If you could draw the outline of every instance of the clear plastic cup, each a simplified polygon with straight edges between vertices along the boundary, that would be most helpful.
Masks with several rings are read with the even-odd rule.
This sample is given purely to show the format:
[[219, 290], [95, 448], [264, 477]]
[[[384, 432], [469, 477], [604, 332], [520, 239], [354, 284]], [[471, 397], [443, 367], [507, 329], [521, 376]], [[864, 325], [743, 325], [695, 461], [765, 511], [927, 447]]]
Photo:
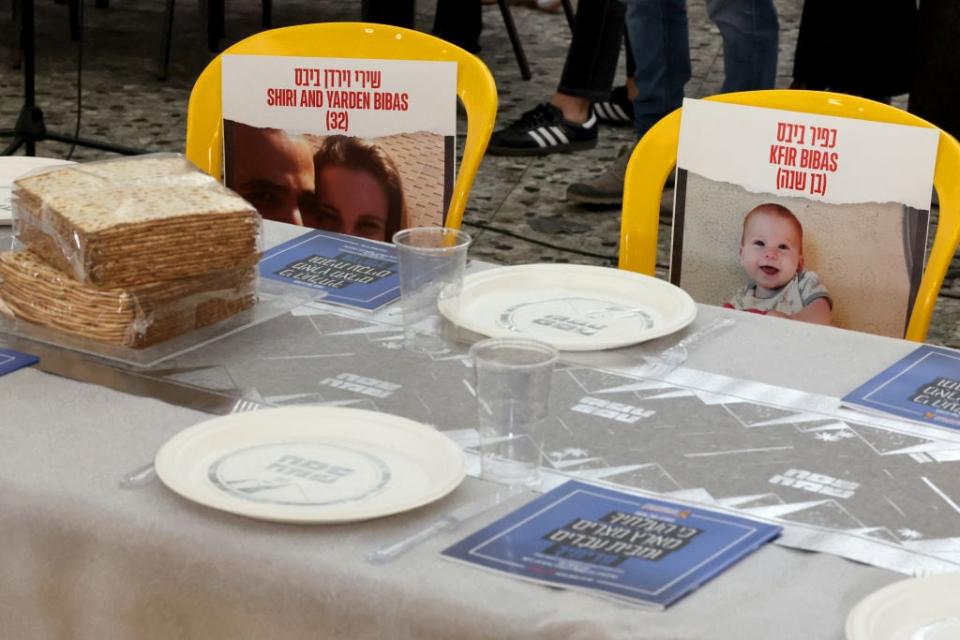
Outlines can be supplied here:
[[449, 323], [439, 311], [438, 305], [443, 302], [447, 308], [456, 309], [459, 304], [467, 253], [471, 240], [468, 234], [459, 230], [445, 227], [416, 227], [399, 231], [392, 237], [397, 250], [405, 344], [408, 349], [419, 352], [438, 352], [446, 350], [451, 336]]
[[547, 432], [550, 427], [549, 412], [549, 399], [553, 369], [558, 357], [557, 351], [550, 345], [536, 340], [523, 338], [494, 338], [475, 343], [470, 350], [474, 368], [481, 460], [481, 477], [508, 485], [538, 486], [540, 479], [540, 469]]

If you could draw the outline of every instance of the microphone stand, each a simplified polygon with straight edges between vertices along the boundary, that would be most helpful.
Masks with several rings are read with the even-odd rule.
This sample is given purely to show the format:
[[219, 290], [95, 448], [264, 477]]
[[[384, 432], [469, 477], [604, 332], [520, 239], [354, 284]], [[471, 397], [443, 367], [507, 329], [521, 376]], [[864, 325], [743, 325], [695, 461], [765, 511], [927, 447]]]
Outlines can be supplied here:
[[21, 146], [25, 147], [25, 155], [30, 156], [36, 155], [36, 143], [46, 140], [50, 140], [127, 155], [146, 154], [145, 150], [48, 131], [45, 125], [43, 113], [36, 103], [35, 90], [35, 81], [34, 4], [33, 0], [12, 0], [20, 3], [20, 19], [19, 24], [24, 80], [24, 101], [13, 129], [0, 130], [0, 136], [13, 138], [11, 143], [1, 151], [0, 155], [13, 155]]

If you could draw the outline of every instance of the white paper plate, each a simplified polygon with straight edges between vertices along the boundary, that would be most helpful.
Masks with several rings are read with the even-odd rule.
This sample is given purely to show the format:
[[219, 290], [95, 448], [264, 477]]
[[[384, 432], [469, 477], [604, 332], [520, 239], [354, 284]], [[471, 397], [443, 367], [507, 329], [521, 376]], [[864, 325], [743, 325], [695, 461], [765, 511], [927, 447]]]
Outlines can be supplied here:
[[454, 309], [449, 302], [441, 301], [440, 310], [452, 322], [466, 329], [491, 337], [527, 336], [544, 341], [561, 350], [576, 351], [609, 349], [630, 345], [669, 334], [683, 328], [695, 319], [697, 310], [694, 302], [687, 293], [665, 281], [633, 272], [610, 268], [582, 265], [529, 264], [492, 269], [465, 276], [459, 309]]
[[960, 572], [912, 579], [897, 582], [877, 591], [863, 599], [851, 610], [846, 623], [846, 633], [848, 640], [957, 640], [960, 636]]
[[169, 440], [158, 452], [155, 462], [157, 474], [169, 488], [188, 499], [213, 508], [253, 518], [284, 522], [329, 523], [363, 520], [406, 511], [437, 500], [456, 488], [465, 476], [465, 455], [452, 441], [434, 429], [407, 419], [383, 413], [344, 408], [304, 406], [265, 410], [216, 418], [186, 429]]
[[26, 156], [0, 156], [0, 225], [10, 225], [12, 221], [12, 209], [10, 200], [13, 180], [31, 171], [44, 167], [67, 164], [75, 164], [71, 161], [50, 158]]

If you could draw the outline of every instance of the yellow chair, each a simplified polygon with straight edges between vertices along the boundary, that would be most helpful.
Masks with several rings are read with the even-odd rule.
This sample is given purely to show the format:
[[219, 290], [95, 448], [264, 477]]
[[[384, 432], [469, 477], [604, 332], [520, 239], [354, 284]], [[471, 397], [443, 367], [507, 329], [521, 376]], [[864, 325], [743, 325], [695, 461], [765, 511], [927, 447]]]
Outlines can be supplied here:
[[[457, 63], [457, 93], [467, 112], [467, 133], [460, 164], [445, 222], [447, 226], [459, 229], [471, 186], [488, 143], [496, 119], [497, 95], [495, 82], [489, 70], [481, 60], [467, 51], [433, 36], [405, 28], [365, 23], [334, 22], [291, 26], [260, 32], [236, 43], [222, 53], [230, 54], [453, 61]], [[190, 96], [187, 113], [186, 156], [205, 172], [219, 179], [222, 171], [223, 130], [221, 92], [221, 57], [217, 56], [202, 72], [195, 83]]]
[[[681, 114], [682, 109], [677, 109], [657, 123], [636, 145], [626, 169], [620, 240], [619, 268], [654, 275], [661, 197], [664, 183], [676, 162]], [[906, 339], [921, 342], [925, 339], [939, 292], [949, 265], [960, 242], [960, 143], [946, 132], [940, 131], [934, 178], [934, 185], [938, 193], [940, 210], [935, 239], [921, 282], [905, 335]], [[765, 90], [716, 95], [705, 99], [714, 101], [931, 128], [938, 127], [901, 109], [867, 99], [848, 95], [825, 92], [789, 90]]]

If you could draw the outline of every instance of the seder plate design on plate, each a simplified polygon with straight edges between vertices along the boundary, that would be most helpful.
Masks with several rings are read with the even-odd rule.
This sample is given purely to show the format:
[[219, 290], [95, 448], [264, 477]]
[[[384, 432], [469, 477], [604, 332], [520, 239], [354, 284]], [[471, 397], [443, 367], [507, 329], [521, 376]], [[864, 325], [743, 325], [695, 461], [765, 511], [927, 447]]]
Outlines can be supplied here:
[[492, 337], [526, 336], [548, 342], [558, 349], [571, 351], [608, 349], [631, 345], [680, 330], [696, 318], [696, 305], [687, 293], [667, 282], [637, 273], [596, 266], [530, 264], [493, 269], [469, 275], [465, 279], [458, 306], [449, 300], [440, 302], [440, 310], [451, 322], [471, 331]]
[[208, 470], [208, 477], [212, 483], [226, 493], [254, 502], [273, 504], [312, 506], [335, 505], [366, 499], [378, 493], [391, 479], [390, 469], [384, 461], [364, 451], [334, 443], [312, 442], [287, 442], [275, 444], [259, 445], [234, 451], [216, 460]]
[[209, 420], [180, 432], [165, 443], [155, 457], [156, 472], [165, 485], [183, 497], [205, 506], [248, 517], [283, 522], [316, 523], [347, 522], [379, 517], [413, 509], [443, 497], [459, 485], [466, 473], [465, 456], [455, 443], [431, 427], [390, 414], [338, 407], [300, 406], [234, 414]]
[[655, 325], [653, 318], [642, 309], [634, 308], [598, 299], [578, 297], [552, 299], [517, 304], [504, 309], [498, 321], [500, 326], [517, 333], [523, 332], [525, 328], [534, 326], [547, 327], [559, 331], [581, 336], [594, 336], [610, 328], [611, 325], [626, 320], [639, 319], [642, 329], [649, 329]]
[[852, 609], [846, 621], [846, 640], [955, 640], [960, 637], [960, 573], [949, 573], [905, 580], [891, 584], [867, 596]]

